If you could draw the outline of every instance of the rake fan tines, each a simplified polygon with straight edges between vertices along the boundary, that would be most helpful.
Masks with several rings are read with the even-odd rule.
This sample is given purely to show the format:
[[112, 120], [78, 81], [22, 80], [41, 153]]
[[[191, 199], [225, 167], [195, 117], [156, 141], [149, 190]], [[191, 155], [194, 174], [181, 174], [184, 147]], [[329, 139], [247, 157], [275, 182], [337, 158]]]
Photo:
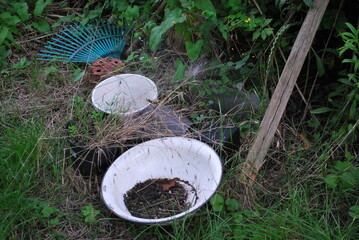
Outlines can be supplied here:
[[81, 23], [76, 25], [76, 23], [64, 28], [59, 34], [56, 34], [57, 38], [52, 38], [45, 47], [46, 50], [41, 50], [38, 55], [41, 56], [38, 60], [73, 62], [92, 62], [99, 58], [117, 58], [119, 59], [125, 44], [125, 32], [124, 28], [118, 27], [106, 21], [107, 22], [97, 22], [94, 24], [89, 24], [85, 25]]

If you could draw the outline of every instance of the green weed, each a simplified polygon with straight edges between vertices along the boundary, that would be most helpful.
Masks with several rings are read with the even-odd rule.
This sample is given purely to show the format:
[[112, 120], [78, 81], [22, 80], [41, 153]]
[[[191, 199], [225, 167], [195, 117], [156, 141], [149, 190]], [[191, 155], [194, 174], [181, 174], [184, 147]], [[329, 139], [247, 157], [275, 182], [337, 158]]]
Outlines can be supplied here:
[[[0, 67], [4, 67], [8, 65], [6, 60], [12, 52], [12, 48], [21, 49], [21, 46], [16, 42], [15, 38], [22, 35], [19, 25], [27, 24], [25, 27], [25, 29], [33, 28], [37, 30], [42, 33], [48, 32], [52, 29], [49, 24], [42, 15], [48, 5], [52, 3], [52, 0], [37, 0], [35, 6], [31, 6], [32, 4], [29, 5], [26, 1], [22, 0], [15, 1], [2, 1], [0, 5], [0, 48], [1, 52], [0, 57]], [[28, 23], [32, 20], [32, 23]]]
[[94, 209], [92, 204], [91, 203], [87, 205], [83, 211], [82, 209], [82, 213], [85, 218], [85, 222], [90, 224], [95, 222], [96, 220], [96, 216], [101, 213], [99, 212], [101, 211], [97, 210]]

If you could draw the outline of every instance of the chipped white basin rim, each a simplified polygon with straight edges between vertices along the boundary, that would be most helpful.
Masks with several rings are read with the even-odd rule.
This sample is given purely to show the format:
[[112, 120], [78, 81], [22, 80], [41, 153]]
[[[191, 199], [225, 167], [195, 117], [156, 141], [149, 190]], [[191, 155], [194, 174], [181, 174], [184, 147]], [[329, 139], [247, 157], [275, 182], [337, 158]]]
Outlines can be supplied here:
[[[180, 218], [187, 214], [195, 212], [209, 200], [215, 192], [220, 183], [222, 175], [222, 166], [220, 158], [214, 150], [207, 145], [197, 140], [181, 137], [167, 137], [144, 142], [130, 149], [120, 156], [110, 167], [104, 176], [101, 189], [101, 193], [103, 200], [108, 208], [115, 214], [120, 217], [129, 221], [146, 224], [167, 223], [172, 220]], [[126, 207], [124, 200], [124, 194], [134, 187], [137, 183], [156, 178], [178, 178], [187, 182], [194, 187], [196, 193], [188, 191], [187, 203], [188, 201], [191, 207], [186, 211], [170, 217], [155, 219], [149, 219], [132, 216]]]
[[153, 81], [148, 78], [141, 75], [133, 74], [119, 74], [106, 79], [97, 84], [92, 93], [92, 103], [96, 109], [100, 110], [109, 114], [117, 114], [125, 116], [136, 114], [146, 109], [150, 105], [150, 101], [156, 100], [158, 95], [157, 87]]

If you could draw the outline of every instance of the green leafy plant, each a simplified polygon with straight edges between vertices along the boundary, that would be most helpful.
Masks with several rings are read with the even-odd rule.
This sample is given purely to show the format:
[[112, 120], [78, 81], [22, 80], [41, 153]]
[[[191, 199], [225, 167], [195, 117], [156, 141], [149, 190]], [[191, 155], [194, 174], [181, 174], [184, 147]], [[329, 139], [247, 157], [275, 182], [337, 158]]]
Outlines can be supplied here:
[[93, 120], [97, 120], [96, 119], [91, 117], [91, 105], [87, 102], [81, 97], [77, 96], [71, 100], [71, 105], [73, 109], [73, 116], [72, 116], [68, 126], [69, 135], [72, 136], [76, 137], [77, 141], [84, 143], [87, 143], [91, 139], [93, 134], [94, 124]]
[[331, 106], [315, 109], [310, 112], [313, 114], [331, 113], [331, 121], [330, 119], [331, 126], [340, 126], [339, 129], [334, 127], [331, 138], [336, 139], [343, 135], [347, 135], [348, 142], [354, 142], [358, 138], [357, 131], [357, 124], [353, 124], [353, 121], [359, 120], [359, 79], [358, 75], [359, 71], [359, 29], [355, 29], [350, 23], [345, 23], [349, 30], [348, 32], [344, 32], [339, 34], [343, 41], [343, 45], [338, 49], [340, 57], [345, 57], [341, 63], [350, 64], [349, 71], [345, 70], [342, 71], [338, 74], [342, 77], [338, 79], [339, 83], [335, 84], [334, 90], [328, 94], [328, 101]]
[[230, 227], [231, 235], [235, 238], [233, 239], [238, 239], [235, 237], [239, 236], [243, 237], [241, 233], [237, 233], [237, 232], [241, 232], [242, 226], [246, 223], [246, 219], [249, 219], [255, 217], [253, 216], [258, 216], [258, 213], [249, 211], [250, 210], [241, 210], [240, 212], [240, 208], [238, 200], [230, 198], [225, 199], [222, 194], [216, 194], [211, 198], [210, 203], [212, 206], [214, 212], [221, 213], [228, 223]]
[[51, 66], [49, 67], [44, 70], [44, 74], [46, 77], [54, 73], [59, 72], [59, 71], [55, 66]]
[[252, 41], [256, 41], [260, 36], [262, 40], [266, 40], [267, 37], [273, 34], [273, 28], [268, 26], [272, 21], [272, 19], [266, 19], [262, 17], [257, 17], [258, 13], [254, 10], [248, 15], [242, 12], [237, 13], [233, 15], [229, 15], [224, 19], [228, 21], [228, 31], [232, 31], [237, 28], [241, 28], [248, 32], [252, 32]]
[[92, 135], [92, 131], [93, 125], [92, 120], [90, 116], [91, 115], [90, 110], [91, 105], [82, 98], [83, 97], [77, 96], [72, 99], [71, 103], [70, 103], [73, 110], [73, 113], [71, 118], [67, 127], [69, 135], [75, 137], [76, 141], [80, 142], [84, 144], [91, 140]]
[[191, 114], [190, 115], [190, 116], [194, 124], [198, 124], [202, 122], [205, 118], [204, 114], [197, 114], [193, 113]]
[[216, 194], [211, 198], [210, 203], [214, 211], [217, 212], [222, 212], [226, 211], [232, 213], [233, 213], [239, 210], [239, 205], [238, 200], [229, 198], [227, 199], [226, 199], [220, 194]]
[[22, 58], [19, 62], [13, 65], [12, 67], [14, 70], [18, 70], [26, 68], [32, 63], [28, 61], [27, 60], [26, 58]]
[[89, 204], [85, 207], [86, 208], [82, 210], [82, 214], [85, 218], [85, 222], [88, 223], [92, 224], [92, 223], [96, 222], [96, 218], [99, 213], [100, 215], [100, 211], [99, 210], [95, 210], [92, 204], [91, 203]]
[[359, 168], [354, 168], [352, 163], [348, 161], [343, 162], [341, 161], [337, 161], [335, 167], [333, 168], [337, 171], [335, 174], [331, 174], [329, 175], [324, 179], [326, 183], [329, 187], [334, 188], [338, 186], [339, 185], [344, 188], [346, 189], [350, 189], [356, 186], [359, 186]]
[[[244, 58], [236, 62], [219, 63], [221, 62], [215, 60], [206, 65], [205, 69], [200, 69], [200, 71], [209, 72], [204, 79], [197, 80], [195, 76], [193, 77], [189, 76], [190, 78], [184, 86], [197, 93], [197, 96], [203, 98], [203, 97], [216, 102], [217, 97], [221, 94], [231, 94], [234, 88], [237, 83], [241, 82], [246, 75], [245, 71], [250, 67], [245, 66], [250, 56], [245, 56]], [[186, 64], [185, 66], [180, 60], [178, 65], [176, 64], [178, 69], [175, 75], [176, 79], [181, 79], [185, 74]], [[239, 71], [235, 74], [231, 74], [231, 70]], [[242, 72], [243, 74], [241, 77], [237, 76], [238, 72]]]
[[86, 71], [79, 68], [78, 68], [74, 71], [73, 76], [73, 77], [71, 81], [74, 83], [77, 82], [85, 75]]
[[[52, 0], [37, 0], [33, 11], [32, 13], [28, 3], [24, 0], [18, 0], [16, 1], [2, 1], [0, 5], [0, 67], [7, 65], [6, 59], [10, 54], [13, 47], [20, 49], [22, 48], [16, 43], [14, 36], [20, 36], [22, 27], [19, 27], [20, 24], [26, 24], [25, 29], [34, 28], [43, 33], [48, 32], [52, 29], [48, 23], [42, 15], [47, 6], [52, 3]], [[30, 20], [33, 20], [31, 24], [28, 24]]]
[[349, 23], [346, 23], [347, 27], [349, 28], [350, 32], [345, 32], [340, 34], [344, 43], [344, 45], [338, 49], [339, 51], [339, 56], [343, 56], [347, 52], [351, 53], [351, 58], [347, 58], [343, 59], [342, 63], [348, 63], [353, 65], [353, 71], [347, 74], [347, 78], [341, 78], [338, 80], [349, 88], [349, 92], [346, 99], [349, 110], [348, 116], [350, 120], [354, 120], [359, 118], [359, 79], [358, 75], [359, 71], [359, 29], [355, 29], [354, 26]]
[[49, 220], [48, 221], [49, 225], [55, 225], [59, 223], [60, 219], [63, 215], [58, 208], [51, 207], [45, 204], [41, 204], [42, 208], [41, 213], [44, 218]]
[[185, 45], [186, 47], [187, 53], [190, 59], [193, 61], [197, 60], [198, 56], [199, 57], [203, 44], [203, 40], [199, 40], [195, 43], [193, 43], [189, 41], [186, 41]]
[[357, 206], [354, 206], [349, 209], [350, 211], [349, 210], [349, 215], [355, 219], [359, 219], [359, 205], [355, 205]]
[[214, 211], [220, 212], [224, 210], [224, 201], [225, 203], [224, 197], [220, 194], [216, 194], [211, 198], [210, 203], [212, 206]]
[[162, 35], [164, 34], [172, 27], [176, 24], [184, 22], [186, 18], [181, 9], [177, 8], [170, 10], [166, 8], [165, 10], [165, 14], [164, 21], [158, 26], [152, 28], [149, 43], [149, 48], [153, 51], [157, 50], [158, 45], [162, 39]]
[[69, 135], [71, 136], [75, 136], [79, 134], [79, 132], [76, 126], [74, 125], [69, 125], [68, 127]]
[[[354, 192], [359, 186], [359, 168], [353, 166], [353, 164], [349, 161], [337, 161], [334, 169], [335, 173], [327, 175], [324, 180], [328, 187], [339, 190], [343, 194]], [[353, 206], [350, 208], [349, 215], [355, 219], [359, 217], [359, 210], [358, 206]], [[345, 157], [349, 160], [353, 160], [354, 157], [349, 153], [347, 152]]]
[[173, 77], [173, 81], [174, 79], [175, 83], [180, 84], [183, 79], [185, 78], [185, 74], [187, 67], [187, 65], [182, 62], [182, 61], [178, 59], [177, 61], [176, 59], [175, 68], [176, 70], [174, 75]]
[[209, 49], [213, 47], [210, 40], [213, 32], [217, 31], [220, 32], [224, 40], [228, 40], [233, 31], [243, 30], [252, 42], [260, 38], [264, 40], [273, 34], [273, 28], [268, 25], [273, 21], [264, 17], [259, 11], [246, 1], [221, 1], [216, 4], [210, 0], [191, 1], [183, 0], [173, 0], [168, 2], [164, 10], [165, 13], [163, 21], [158, 25], [151, 21], [145, 25], [146, 31], [150, 36], [149, 43], [149, 47], [152, 51], [156, 51], [160, 43], [164, 38], [165, 34], [171, 29], [185, 42], [184, 46], [191, 61], [197, 60], [201, 55], [205, 55], [210, 53]]
[[51, 3], [52, 3], [53, 0], [38, 0], [35, 5], [34, 13], [34, 17], [38, 17], [42, 12], [43, 14], [43, 12], [46, 7], [47, 6]]

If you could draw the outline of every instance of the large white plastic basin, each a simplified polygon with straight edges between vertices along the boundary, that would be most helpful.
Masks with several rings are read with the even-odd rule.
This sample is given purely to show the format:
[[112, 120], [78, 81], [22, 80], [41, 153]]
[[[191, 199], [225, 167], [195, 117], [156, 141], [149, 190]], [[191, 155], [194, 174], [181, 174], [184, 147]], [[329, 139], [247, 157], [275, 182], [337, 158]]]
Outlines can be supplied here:
[[[163, 223], [167, 223], [174, 219], [180, 218], [187, 214], [194, 212], [206, 203], [215, 192], [220, 183], [222, 174], [222, 166], [220, 158], [214, 150], [207, 145], [197, 140], [181, 137], [167, 137], [144, 142], [130, 149], [123, 154], [110, 166], [103, 179], [101, 190], [103, 200], [108, 208], [115, 214], [120, 217], [129, 221], [148, 224]], [[151, 219], [139, 218], [131, 215], [124, 202], [124, 194], [138, 183], [155, 178], [179, 178], [190, 183], [196, 190], [198, 199], [194, 202], [194, 194], [188, 194], [188, 201], [193, 204], [188, 210], [173, 216], [159, 219]]]

